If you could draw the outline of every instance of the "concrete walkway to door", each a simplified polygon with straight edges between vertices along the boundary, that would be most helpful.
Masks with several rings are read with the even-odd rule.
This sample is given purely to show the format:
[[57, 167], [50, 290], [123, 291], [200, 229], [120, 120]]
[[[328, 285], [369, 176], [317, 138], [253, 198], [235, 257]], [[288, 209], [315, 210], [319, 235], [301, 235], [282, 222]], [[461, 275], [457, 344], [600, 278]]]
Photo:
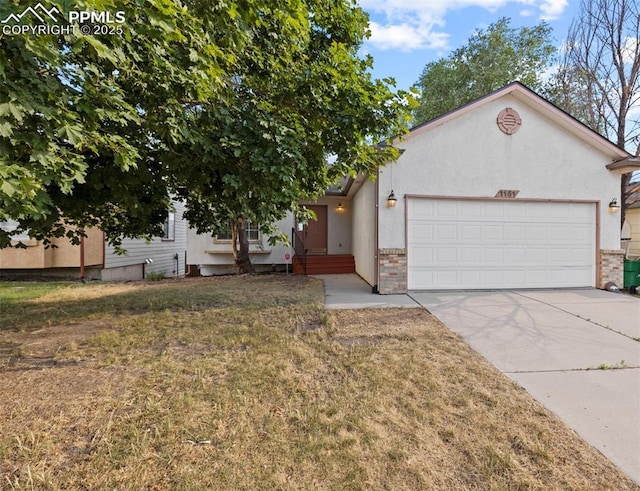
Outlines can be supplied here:
[[475, 350], [531, 394], [536, 399], [556, 414], [585, 440], [599, 450], [631, 478], [640, 484], [640, 299], [625, 295], [590, 289], [561, 290], [448, 292], [411, 292], [410, 296], [463, 338]]

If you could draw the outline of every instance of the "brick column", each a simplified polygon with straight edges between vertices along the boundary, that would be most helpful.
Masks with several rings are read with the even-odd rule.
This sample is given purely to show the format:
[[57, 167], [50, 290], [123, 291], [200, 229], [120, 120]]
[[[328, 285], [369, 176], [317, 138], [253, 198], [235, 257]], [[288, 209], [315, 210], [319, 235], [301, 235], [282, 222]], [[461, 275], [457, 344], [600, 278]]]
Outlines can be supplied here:
[[405, 249], [379, 249], [378, 253], [379, 267], [379, 282], [378, 287], [380, 294], [394, 294], [407, 292], [407, 268], [406, 253]]
[[599, 288], [604, 288], [607, 282], [614, 282], [619, 288], [623, 288], [623, 281], [624, 251], [620, 249], [610, 250], [604, 249], [600, 251], [601, 255], [600, 268], [600, 283]]

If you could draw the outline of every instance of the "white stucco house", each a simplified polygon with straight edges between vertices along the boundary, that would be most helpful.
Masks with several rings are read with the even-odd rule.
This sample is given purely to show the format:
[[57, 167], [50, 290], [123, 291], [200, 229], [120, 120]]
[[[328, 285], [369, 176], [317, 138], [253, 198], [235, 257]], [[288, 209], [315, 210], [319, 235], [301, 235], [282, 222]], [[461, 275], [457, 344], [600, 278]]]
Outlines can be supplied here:
[[[638, 160], [522, 85], [516, 82], [411, 130], [409, 134], [393, 143], [403, 152], [398, 161], [379, 170], [376, 181], [360, 176], [311, 204], [319, 219], [299, 227], [291, 215], [279, 225], [286, 232], [294, 230], [294, 250], [266, 247], [266, 239], [256, 235], [252, 243], [253, 262], [274, 268], [292, 253], [295, 271], [305, 273], [356, 271], [376, 292], [387, 294], [426, 289], [492, 289], [570, 287], [603, 287], [610, 280], [622, 286], [623, 254], [620, 238], [620, 174], [639, 168]], [[221, 239], [188, 235], [188, 257], [206, 274], [231, 263], [229, 247]]]

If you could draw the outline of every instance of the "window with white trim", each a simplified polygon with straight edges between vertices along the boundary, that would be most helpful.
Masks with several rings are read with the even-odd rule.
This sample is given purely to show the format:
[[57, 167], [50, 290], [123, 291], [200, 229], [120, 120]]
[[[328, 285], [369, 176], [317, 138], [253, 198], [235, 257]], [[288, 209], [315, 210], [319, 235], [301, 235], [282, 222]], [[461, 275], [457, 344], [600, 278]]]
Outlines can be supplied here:
[[175, 212], [169, 210], [167, 217], [163, 226], [163, 235], [162, 240], [170, 241], [175, 240]]
[[[258, 223], [254, 223], [250, 221], [246, 221], [245, 225], [245, 229], [249, 242], [258, 242], [260, 239], [260, 227]], [[220, 232], [214, 237], [217, 242], [231, 242], [232, 238], [232, 232], [230, 226], [228, 228]]]

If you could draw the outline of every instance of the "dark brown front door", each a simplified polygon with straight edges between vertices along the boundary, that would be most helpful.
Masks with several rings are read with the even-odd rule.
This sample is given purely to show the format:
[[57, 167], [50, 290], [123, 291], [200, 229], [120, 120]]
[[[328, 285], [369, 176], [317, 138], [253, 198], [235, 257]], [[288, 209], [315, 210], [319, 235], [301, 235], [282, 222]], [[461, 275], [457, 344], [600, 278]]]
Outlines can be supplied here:
[[315, 212], [317, 220], [310, 220], [304, 227], [304, 236], [303, 238], [305, 246], [309, 254], [327, 254], [327, 206], [314, 205], [316, 206], [307, 206], [308, 209]]

